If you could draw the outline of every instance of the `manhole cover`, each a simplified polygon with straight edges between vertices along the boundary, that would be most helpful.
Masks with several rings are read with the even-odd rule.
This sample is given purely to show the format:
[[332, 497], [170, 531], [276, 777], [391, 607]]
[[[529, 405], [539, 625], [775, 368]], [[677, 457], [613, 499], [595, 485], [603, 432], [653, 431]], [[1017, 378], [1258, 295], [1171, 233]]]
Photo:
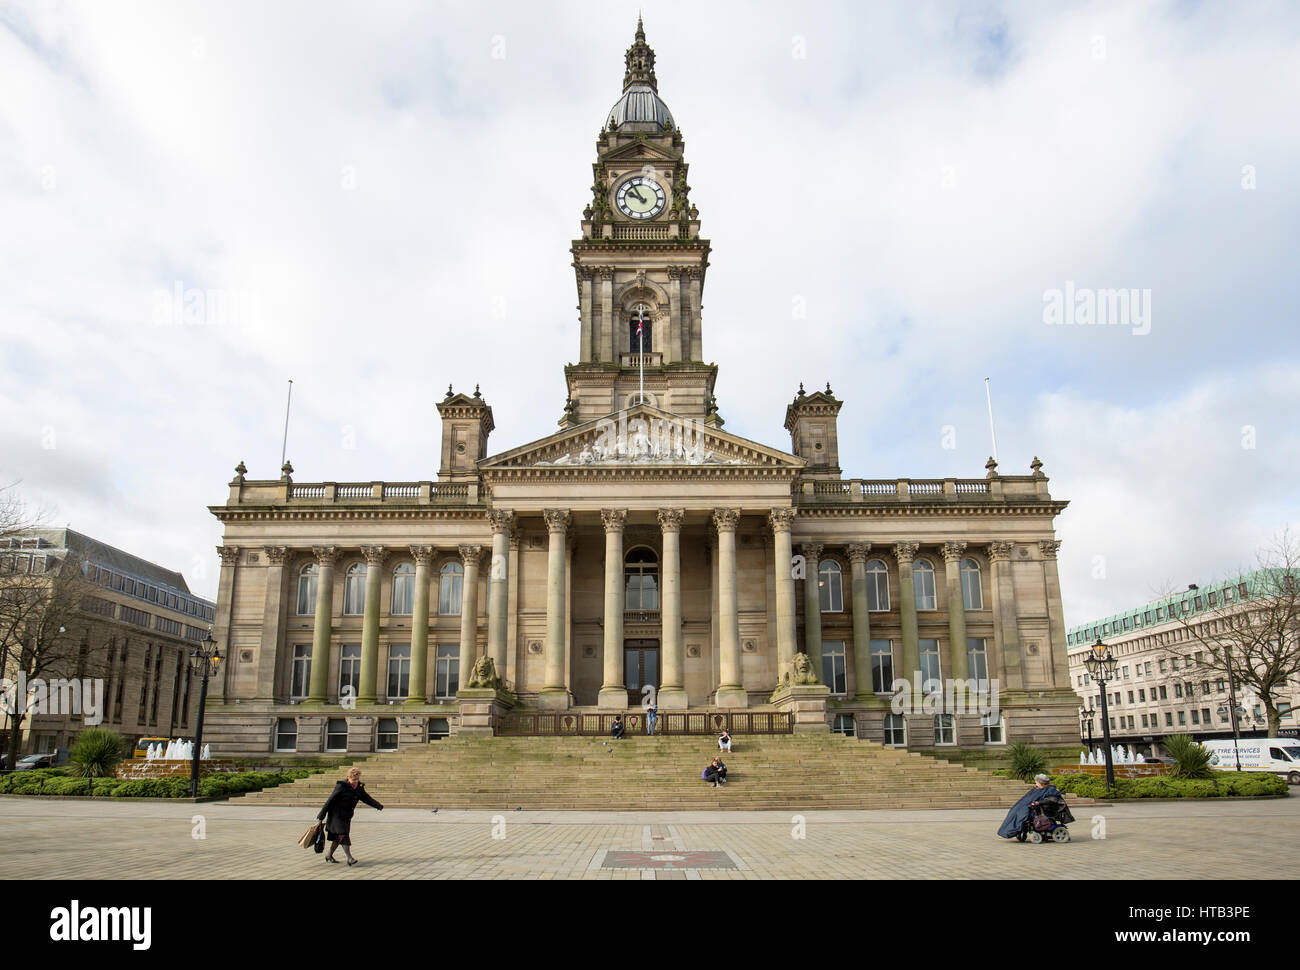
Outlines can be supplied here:
[[658, 852], [636, 851], [607, 851], [601, 867], [608, 869], [737, 869], [736, 863], [726, 852], [714, 851], [691, 851], [669, 854]]

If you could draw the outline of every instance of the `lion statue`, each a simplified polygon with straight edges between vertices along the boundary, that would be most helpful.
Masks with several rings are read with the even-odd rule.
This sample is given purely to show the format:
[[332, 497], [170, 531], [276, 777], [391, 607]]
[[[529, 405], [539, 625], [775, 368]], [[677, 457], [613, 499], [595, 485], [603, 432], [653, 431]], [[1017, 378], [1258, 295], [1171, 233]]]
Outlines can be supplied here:
[[483, 655], [477, 659], [473, 667], [470, 679], [467, 686], [471, 688], [487, 688], [498, 689], [502, 686], [502, 682], [496, 671], [493, 659], [489, 656]]
[[798, 652], [793, 655], [792, 664], [794, 672], [794, 684], [814, 684], [818, 683], [811, 660], [806, 653]]

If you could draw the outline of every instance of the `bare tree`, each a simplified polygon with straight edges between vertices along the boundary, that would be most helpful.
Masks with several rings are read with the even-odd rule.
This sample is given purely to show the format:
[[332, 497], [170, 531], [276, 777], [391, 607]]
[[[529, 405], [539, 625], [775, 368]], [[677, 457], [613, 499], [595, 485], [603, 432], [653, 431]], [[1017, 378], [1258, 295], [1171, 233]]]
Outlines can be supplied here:
[[1300, 545], [1286, 528], [1257, 554], [1258, 567], [1244, 590], [1235, 587], [1213, 596], [1195, 589], [1184, 595], [1204, 597], [1201, 610], [1178, 611], [1177, 619], [1185, 637], [1177, 644], [1165, 644], [1163, 652], [1174, 657], [1193, 657], [1200, 647], [1199, 670], [1219, 674], [1236, 684], [1237, 697], [1243, 688], [1257, 696], [1266, 711], [1269, 736], [1276, 737], [1280, 730], [1280, 706], [1300, 673]]

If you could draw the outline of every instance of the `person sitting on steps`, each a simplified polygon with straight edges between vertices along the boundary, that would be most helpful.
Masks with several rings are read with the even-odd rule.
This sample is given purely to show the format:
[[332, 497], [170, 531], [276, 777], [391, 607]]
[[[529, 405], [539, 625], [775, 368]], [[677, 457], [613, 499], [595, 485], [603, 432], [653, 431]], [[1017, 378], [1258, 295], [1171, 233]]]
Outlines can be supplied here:
[[625, 732], [625, 726], [621, 715], [615, 715], [613, 723], [611, 727], [611, 736], [615, 739], [623, 739]]
[[720, 784], [726, 784], [726, 765], [718, 758], [714, 758], [710, 764], [705, 768], [702, 774], [702, 779], [711, 782], [715, 788]]
[[718, 738], [719, 750], [729, 752], [732, 750], [732, 739], [728, 732], [724, 729]]

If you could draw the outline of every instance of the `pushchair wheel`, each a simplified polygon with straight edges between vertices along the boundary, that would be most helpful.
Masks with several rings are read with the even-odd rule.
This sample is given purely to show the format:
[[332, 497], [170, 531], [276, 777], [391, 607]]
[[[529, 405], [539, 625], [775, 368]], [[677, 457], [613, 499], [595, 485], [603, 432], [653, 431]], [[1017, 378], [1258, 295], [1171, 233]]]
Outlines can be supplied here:
[[1023, 830], [1016, 834], [1016, 840], [1022, 843], [1026, 841], [1027, 837], [1027, 833]]
[[1032, 844], [1039, 844], [1043, 842], [1043, 837], [1041, 833], [1037, 831], [1031, 831], [1028, 836]]
[[1067, 828], [1063, 825], [1058, 827], [1051, 832], [1051, 837], [1054, 842], [1061, 843], [1065, 843], [1070, 841], [1070, 836]]

